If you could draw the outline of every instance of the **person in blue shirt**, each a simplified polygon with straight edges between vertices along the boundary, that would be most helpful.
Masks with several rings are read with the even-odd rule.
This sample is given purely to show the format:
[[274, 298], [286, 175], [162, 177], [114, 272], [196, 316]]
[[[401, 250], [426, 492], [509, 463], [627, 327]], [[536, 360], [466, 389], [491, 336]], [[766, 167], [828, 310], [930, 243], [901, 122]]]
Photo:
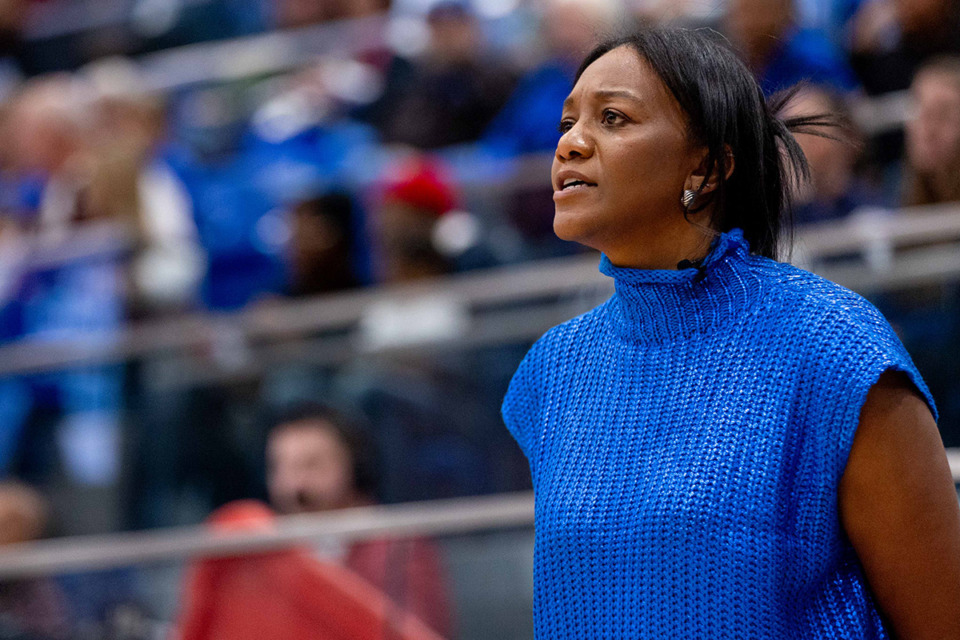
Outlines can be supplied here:
[[784, 98], [768, 103], [748, 68], [710, 32], [659, 28], [604, 42], [588, 55], [564, 104], [551, 176], [557, 235], [601, 251], [600, 270], [614, 280], [615, 294], [602, 305], [548, 331], [528, 352], [511, 383], [503, 405], [504, 421], [529, 460], [535, 493], [534, 616], [537, 639], [628, 638], [928, 639], [960, 637], [960, 511], [929, 391], [891, 327], [868, 301], [837, 285], [775, 259], [784, 243], [791, 177], [808, 173], [795, 133], [837, 126], [830, 116], [781, 117]]
[[[195, 207], [196, 222], [200, 238], [210, 259], [202, 293], [205, 306], [220, 310], [236, 309], [283, 292], [289, 275], [285, 261], [288, 243], [289, 211], [335, 187], [350, 190], [377, 174], [376, 133], [372, 128], [344, 116], [345, 107], [325, 94], [319, 95], [306, 83], [318, 74], [307, 72], [290, 82], [290, 86], [267, 100], [256, 112], [240, 136], [238, 152], [221, 161], [181, 153], [172, 155], [177, 172], [187, 186]], [[365, 257], [360, 246], [355, 267], [361, 281], [366, 271]], [[182, 127], [196, 126], [185, 107], [180, 117]], [[207, 131], [202, 137], [225, 137], [224, 132]], [[361, 212], [356, 213], [356, 226], [362, 226]]]
[[798, 23], [793, 0], [730, 0], [723, 21], [724, 30], [743, 57], [748, 66], [754, 71], [765, 94], [770, 95], [805, 80], [841, 91], [850, 91], [857, 87], [856, 79], [841, 50], [821, 31], [810, 28], [802, 28]]
[[523, 76], [506, 104], [486, 129], [480, 142], [489, 152], [500, 156], [515, 156], [534, 153], [552, 152], [559, 138], [556, 125], [562, 103], [570, 89], [579, 61], [595, 42], [595, 33], [607, 31], [613, 25], [614, 15], [604, 2], [579, 2], [575, 0], [552, 0], [546, 4], [542, 20], [541, 33], [546, 52], [544, 59]]
[[810, 168], [810, 179], [800, 186], [794, 197], [794, 223], [798, 225], [840, 220], [847, 217], [862, 207], [880, 207], [885, 204], [880, 190], [861, 176], [858, 171], [863, 149], [864, 135], [855, 125], [849, 107], [839, 94], [829, 88], [806, 84], [787, 108], [788, 113], [797, 115], [823, 113], [832, 113], [847, 124], [844, 139], [835, 139], [814, 135], [798, 135], [797, 140], [803, 150]]

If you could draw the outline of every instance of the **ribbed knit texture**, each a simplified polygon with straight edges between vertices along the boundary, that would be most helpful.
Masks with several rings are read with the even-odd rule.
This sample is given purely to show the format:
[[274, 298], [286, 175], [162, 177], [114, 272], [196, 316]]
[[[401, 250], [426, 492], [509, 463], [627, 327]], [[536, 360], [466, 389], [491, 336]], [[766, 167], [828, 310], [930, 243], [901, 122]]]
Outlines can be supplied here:
[[618, 268], [602, 257], [600, 270], [615, 279], [616, 293], [604, 304], [547, 332], [530, 350], [512, 381], [502, 410], [506, 423], [530, 461], [536, 496], [535, 623], [537, 640], [786, 638], [807, 640], [888, 638], [868, 590], [857, 558], [839, 523], [837, 491], [868, 390], [886, 369], [905, 371], [935, 412], [931, 397], [904, 348], [877, 310], [858, 295], [794, 267], [752, 255], [739, 229], [719, 236], [701, 270], [638, 270]]

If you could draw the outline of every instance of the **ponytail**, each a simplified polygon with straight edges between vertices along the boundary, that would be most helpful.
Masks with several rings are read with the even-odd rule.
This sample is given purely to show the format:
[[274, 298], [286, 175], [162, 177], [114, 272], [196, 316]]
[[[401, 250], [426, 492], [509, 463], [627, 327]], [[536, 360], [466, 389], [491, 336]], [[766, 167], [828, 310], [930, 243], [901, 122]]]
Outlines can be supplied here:
[[804, 82], [772, 95], [766, 102], [766, 113], [772, 138], [779, 152], [780, 173], [785, 187], [781, 189], [780, 216], [782, 226], [786, 228], [792, 244], [793, 224], [792, 195], [798, 191], [799, 187], [810, 180], [810, 167], [804, 152], [795, 135], [799, 134], [816, 136], [848, 144], [853, 144], [852, 137], [843, 133], [850, 131], [849, 125], [839, 113], [827, 113], [799, 114], [785, 117], [784, 113], [792, 101], [808, 87]]

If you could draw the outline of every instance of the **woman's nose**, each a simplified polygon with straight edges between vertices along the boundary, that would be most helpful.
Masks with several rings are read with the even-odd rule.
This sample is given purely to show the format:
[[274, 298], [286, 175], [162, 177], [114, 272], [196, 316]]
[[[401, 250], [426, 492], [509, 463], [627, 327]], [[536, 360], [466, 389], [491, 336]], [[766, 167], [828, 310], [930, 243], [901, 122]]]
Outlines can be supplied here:
[[592, 144], [588, 136], [580, 124], [575, 124], [562, 135], [557, 147], [557, 155], [559, 159], [567, 160], [576, 157], [588, 157], [592, 151]]

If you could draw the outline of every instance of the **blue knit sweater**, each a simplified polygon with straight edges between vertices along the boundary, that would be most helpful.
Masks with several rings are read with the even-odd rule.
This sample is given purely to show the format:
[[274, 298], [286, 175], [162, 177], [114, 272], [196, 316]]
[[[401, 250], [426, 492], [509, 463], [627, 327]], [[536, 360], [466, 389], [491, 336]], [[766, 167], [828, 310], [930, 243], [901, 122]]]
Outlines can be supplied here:
[[837, 491], [868, 389], [886, 369], [905, 371], [935, 412], [929, 393], [904, 348], [880, 314], [858, 295], [790, 265], [751, 255], [740, 230], [719, 236], [701, 270], [624, 270], [601, 258], [601, 271], [615, 279], [616, 293], [604, 304], [547, 332], [530, 350], [511, 383], [502, 411], [507, 425], [529, 459], [536, 496], [535, 625], [538, 640], [784, 638], [800, 640], [888, 638], [869, 593], [860, 564], [839, 523]]

